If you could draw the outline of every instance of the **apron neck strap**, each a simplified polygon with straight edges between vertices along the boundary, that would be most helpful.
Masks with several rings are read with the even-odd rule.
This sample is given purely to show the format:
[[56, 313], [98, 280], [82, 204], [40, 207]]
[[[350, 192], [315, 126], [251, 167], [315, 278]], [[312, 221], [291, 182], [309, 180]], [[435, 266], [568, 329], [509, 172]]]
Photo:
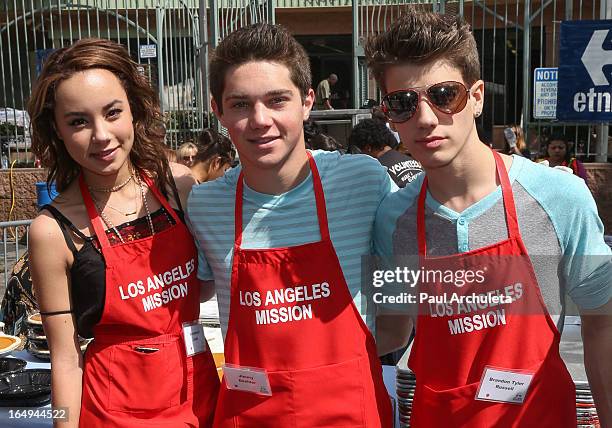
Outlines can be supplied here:
[[[91, 222], [95, 233], [99, 241], [102, 248], [108, 248], [111, 246], [104, 229], [104, 225], [91, 196], [88, 188], [85, 182], [82, 172], [79, 176], [79, 184], [82, 196]], [[175, 224], [179, 224], [180, 220], [174, 209], [171, 208], [166, 198], [161, 193], [150, 177], [146, 174], [139, 171], [134, 171], [146, 184], [168, 213], [174, 219]]]
[[[501, 157], [495, 150], [491, 149], [496, 165], [496, 172], [501, 184], [502, 196], [504, 205], [506, 222], [508, 231], [508, 237], [511, 239], [520, 237], [520, 233], [513, 194], [508, 174], [506, 170], [505, 165]], [[425, 256], [427, 252], [425, 220], [425, 206], [428, 182], [427, 177], [425, 175], [421, 188], [418, 200], [417, 213], [417, 228], [418, 250], [420, 256]]]
[[506, 170], [505, 165], [500, 155], [495, 150], [491, 149], [495, 159], [497, 174], [500, 180], [504, 205], [508, 233], [508, 237], [512, 239], [520, 237], [520, 229], [519, 229], [515, 203], [511, 186], [508, 174]]
[[[145, 173], [140, 171], [136, 171], [136, 174], [139, 174], [139, 176], [145, 183], [160, 203], [165, 209], [168, 214], [173, 218], [174, 222], [178, 225], [180, 222], [180, 220], [174, 209], [172, 209], [167, 200], [162, 194], [151, 178]], [[181, 206], [180, 201], [176, 201], [177, 206]]]
[[105, 232], [104, 225], [91, 196], [82, 172], [79, 174], [79, 186], [87, 211], [89, 218], [99, 242], [102, 248], [110, 248], [110, 243]]
[[[317, 212], [317, 216], [321, 235], [321, 240], [325, 241], [330, 239], [325, 199], [321, 181], [315, 161], [309, 151], [306, 151], [312, 175]], [[244, 181], [244, 173], [241, 171], [238, 178], [235, 201], [235, 247], [240, 248], [242, 242], [243, 226], [243, 203]]]
[[419, 256], [425, 256], [427, 252], [426, 244], [425, 221], [425, 205], [427, 192], [428, 180], [426, 175], [423, 181], [419, 195], [417, 209], [417, 230], [418, 248]]

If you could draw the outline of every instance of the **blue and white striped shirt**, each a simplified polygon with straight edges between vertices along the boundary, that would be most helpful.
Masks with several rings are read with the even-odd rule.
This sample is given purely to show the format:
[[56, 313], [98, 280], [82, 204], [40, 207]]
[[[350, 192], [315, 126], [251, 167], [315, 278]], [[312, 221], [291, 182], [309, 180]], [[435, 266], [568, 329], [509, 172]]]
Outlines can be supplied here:
[[[320, 175], [324, 192], [331, 238], [351, 294], [366, 323], [373, 332], [374, 324], [374, 307], [361, 307], [361, 256], [372, 254], [372, 233], [376, 211], [384, 196], [397, 189], [384, 168], [377, 160], [365, 155], [341, 155], [337, 152], [312, 151]], [[198, 277], [203, 280], [215, 280], [222, 332], [226, 334], [229, 314], [231, 270], [233, 254], [235, 193], [240, 166], [229, 171], [220, 179], [194, 186], [189, 197], [187, 209], [187, 218], [199, 250]], [[293, 246], [320, 240], [312, 178], [312, 173], [304, 181], [286, 193], [279, 195], [261, 194], [244, 185], [243, 217], [244, 229], [242, 247], [251, 249]]]

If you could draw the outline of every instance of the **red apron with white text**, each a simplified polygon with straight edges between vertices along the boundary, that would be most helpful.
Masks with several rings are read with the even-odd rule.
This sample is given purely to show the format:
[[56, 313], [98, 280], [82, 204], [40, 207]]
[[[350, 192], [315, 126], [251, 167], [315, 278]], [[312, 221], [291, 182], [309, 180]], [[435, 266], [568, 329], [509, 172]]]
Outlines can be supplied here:
[[[507, 172], [500, 156], [493, 151], [501, 186], [509, 239], [473, 251], [445, 257], [426, 257], [425, 202], [427, 190], [427, 178], [423, 183], [418, 203], [417, 223], [419, 252], [422, 268], [434, 272], [477, 272], [470, 283], [458, 282], [451, 286], [442, 280], [430, 281], [419, 290], [430, 295], [447, 297], [445, 303], [422, 302], [419, 309], [415, 341], [409, 360], [409, 367], [414, 371], [417, 381], [412, 411], [411, 426], [418, 428], [453, 427], [549, 427], [560, 428], [576, 426], [576, 405], [574, 384], [559, 354], [560, 335], [545, 307], [530, 259], [521, 238], [512, 191]], [[522, 403], [476, 399], [486, 367], [517, 373], [527, 373], [533, 376]], [[487, 294], [507, 300], [499, 305], [500, 300], [488, 299], [482, 303], [470, 303], [468, 297]], [[452, 302], [453, 293], [459, 298]], [[496, 385], [495, 388], [510, 388]]]
[[218, 376], [210, 350], [187, 357], [181, 323], [198, 321], [200, 286], [197, 277], [197, 253], [193, 239], [188, 230], [149, 178], [143, 173], [143, 179], [174, 221], [175, 225], [146, 238], [110, 246], [104, 228], [82, 176], [80, 178], [80, 189], [93, 227], [100, 244], [106, 268], [106, 293], [102, 317], [94, 329], [94, 340], [85, 353], [80, 426], [88, 428], [93, 427], [211, 427], [219, 386]]
[[235, 239], [231, 286], [230, 318], [225, 343], [225, 361], [229, 364], [266, 369], [272, 394], [265, 396], [243, 391], [231, 390], [222, 382], [215, 418], [215, 427], [231, 428], [302, 427], [392, 427], [390, 400], [385, 388], [374, 340], [353, 302], [329, 234], [324, 194], [315, 162], [309, 153], [309, 162], [312, 173], [321, 241], [286, 248], [264, 249], [241, 249], [243, 176], [239, 177], [236, 193], [235, 218]]

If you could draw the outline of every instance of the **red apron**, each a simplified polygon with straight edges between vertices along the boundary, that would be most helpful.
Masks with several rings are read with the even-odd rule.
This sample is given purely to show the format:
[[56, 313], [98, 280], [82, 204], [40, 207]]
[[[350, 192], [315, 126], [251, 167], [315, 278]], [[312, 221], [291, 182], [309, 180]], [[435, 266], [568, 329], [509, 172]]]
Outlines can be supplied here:
[[186, 353], [181, 323], [198, 321], [200, 286], [197, 276], [197, 253], [192, 236], [165, 199], [147, 176], [142, 174], [143, 179], [174, 221], [174, 225], [149, 237], [116, 245], [111, 247], [104, 231], [104, 227], [81, 174], [79, 182], [81, 191], [93, 228], [100, 244], [106, 268], [106, 293], [102, 317], [94, 329], [95, 340], [90, 344], [85, 356], [80, 426], [85, 427], [211, 427], [219, 385], [215, 364], [209, 349], [189, 357]]
[[[425, 202], [427, 190], [427, 178], [423, 183], [418, 203], [417, 222], [419, 253], [422, 268], [429, 270], [480, 272], [484, 282], [459, 283], [461, 287], [438, 280], [428, 282], [420, 291], [440, 296], [447, 292], [447, 302], [454, 291], [459, 298], [487, 293], [509, 297], [514, 301], [505, 304], [439, 303], [424, 302], [420, 305], [415, 340], [408, 364], [414, 372], [417, 380], [412, 412], [411, 427], [448, 427], [576, 427], [576, 405], [574, 384], [559, 354], [560, 335], [545, 307], [531, 262], [521, 238], [511, 185], [501, 157], [493, 151], [501, 186], [508, 232], [508, 239], [474, 251], [445, 257], [426, 257]], [[495, 402], [476, 399], [486, 367], [534, 375], [522, 403]]]
[[286, 248], [264, 249], [241, 249], [242, 225], [243, 175], [238, 179], [235, 207], [235, 239], [232, 272], [230, 314], [225, 344], [225, 361], [230, 364], [262, 368], [267, 371], [272, 397], [229, 389], [222, 383], [215, 419], [215, 427], [250, 427], [254, 428], [277, 427], [392, 427], [392, 420], [390, 400], [385, 388], [374, 340], [353, 302], [329, 234], [324, 194], [315, 162], [309, 153], [321, 241]]

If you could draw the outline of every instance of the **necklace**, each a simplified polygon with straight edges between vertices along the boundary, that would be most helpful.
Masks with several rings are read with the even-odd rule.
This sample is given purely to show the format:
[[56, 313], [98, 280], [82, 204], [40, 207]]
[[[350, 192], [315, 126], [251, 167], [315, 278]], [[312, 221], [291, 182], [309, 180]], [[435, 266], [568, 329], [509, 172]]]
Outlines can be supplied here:
[[109, 203], [107, 201], [106, 206], [107, 206], [112, 209], [119, 213], [124, 215], [127, 217], [131, 216], [136, 214], [138, 210], [138, 202], [136, 197], [138, 192], [135, 188], [134, 208], [133, 211], [131, 211], [125, 212], [113, 206]]
[[132, 179], [132, 174], [130, 170], [130, 174], [128, 178], [123, 182], [119, 184], [112, 187], [108, 188], [101, 187], [99, 188], [88, 186], [91, 192], [92, 191], [108, 193], [111, 193], [119, 190], [126, 186]]
[[112, 229], [122, 243], [126, 243], [125, 242], [122, 236], [118, 230], [110, 220], [104, 213], [102, 209], [100, 207], [97, 201], [92, 197], [92, 199], [96, 208], [100, 214], [101, 217], [108, 227]]
[[[141, 195], [145, 209], [147, 221], [151, 232], [151, 236], [155, 234], [155, 232], [153, 224], [149, 207], [146, 198], [145, 189], [143, 184], [138, 175], [136, 179], [139, 185]], [[123, 238], [119, 231], [112, 222], [106, 215], [101, 208], [95, 198], [91, 195], [95, 206], [101, 217], [108, 227], [112, 229], [122, 243], [126, 243]], [[109, 206], [110, 208], [117, 209]]]
[[144, 206], [149, 227], [151, 232], [152, 237], [155, 233], [154, 227], [153, 225], [150, 211], [146, 197], [146, 194], [145, 187], [142, 182], [139, 175], [138, 177], [137, 175], [137, 180], [141, 190], [141, 194]]

